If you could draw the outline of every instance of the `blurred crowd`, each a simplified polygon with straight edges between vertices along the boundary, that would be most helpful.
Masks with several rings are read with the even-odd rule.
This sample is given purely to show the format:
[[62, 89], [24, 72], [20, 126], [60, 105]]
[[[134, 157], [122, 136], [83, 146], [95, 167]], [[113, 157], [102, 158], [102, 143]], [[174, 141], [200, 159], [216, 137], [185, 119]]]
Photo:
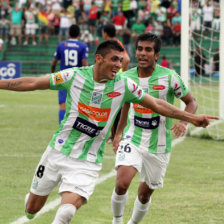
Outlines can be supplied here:
[[[58, 36], [58, 41], [68, 38], [68, 31], [71, 24], [79, 24], [82, 34], [80, 39], [88, 44], [91, 51], [91, 46], [98, 43], [104, 25], [113, 22], [116, 28], [118, 38], [122, 40], [124, 45], [129, 49], [131, 44], [134, 44], [138, 35], [144, 32], [152, 32], [160, 36], [166, 45], [180, 46], [181, 24], [181, 0], [19, 0], [15, 1], [5, 0], [1, 0], [0, 5], [0, 38], [5, 41], [9, 41], [11, 45], [21, 44], [25, 45], [30, 44], [36, 45], [38, 43], [48, 43], [49, 36], [54, 35]], [[215, 4], [218, 4], [219, 0], [192, 0], [191, 6], [193, 10], [191, 14], [192, 18], [195, 21], [191, 28], [198, 31], [202, 22], [208, 27], [214, 26], [219, 30], [219, 12], [214, 9]]]

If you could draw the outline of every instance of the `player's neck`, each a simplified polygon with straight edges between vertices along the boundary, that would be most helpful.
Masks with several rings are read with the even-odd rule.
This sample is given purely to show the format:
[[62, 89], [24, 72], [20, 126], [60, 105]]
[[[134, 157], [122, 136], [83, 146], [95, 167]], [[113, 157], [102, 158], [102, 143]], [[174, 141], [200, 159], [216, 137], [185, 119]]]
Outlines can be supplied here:
[[96, 82], [101, 83], [105, 83], [109, 80], [102, 78], [100, 74], [101, 74], [100, 71], [99, 67], [95, 64], [93, 67], [93, 80]]
[[150, 77], [155, 69], [155, 67], [151, 67], [143, 68], [138, 67], [137, 69], [138, 73], [138, 75], [141, 79], [142, 78]]

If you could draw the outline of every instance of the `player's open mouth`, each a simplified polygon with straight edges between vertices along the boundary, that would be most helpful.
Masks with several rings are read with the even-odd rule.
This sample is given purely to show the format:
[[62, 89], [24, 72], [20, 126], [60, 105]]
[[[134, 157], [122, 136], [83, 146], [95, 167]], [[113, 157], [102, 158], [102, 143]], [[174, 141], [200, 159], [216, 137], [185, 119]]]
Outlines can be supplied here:
[[112, 70], [113, 75], [116, 75], [117, 71], [118, 70]]
[[147, 62], [147, 59], [141, 58], [137, 61], [142, 62]]

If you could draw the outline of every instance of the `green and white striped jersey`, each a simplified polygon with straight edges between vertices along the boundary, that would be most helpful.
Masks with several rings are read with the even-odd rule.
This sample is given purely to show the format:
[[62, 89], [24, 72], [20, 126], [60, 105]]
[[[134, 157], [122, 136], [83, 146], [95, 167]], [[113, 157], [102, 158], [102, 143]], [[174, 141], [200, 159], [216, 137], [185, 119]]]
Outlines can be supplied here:
[[58, 73], [51, 74], [50, 81], [50, 88], [54, 90], [67, 90], [66, 111], [65, 117], [49, 144], [53, 148], [68, 156], [97, 163], [102, 163], [105, 144], [110, 132], [114, 120], [119, 110], [122, 106], [124, 102], [132, 102], [139, 103], [144, 97], [144, 91], [135, 83], [130, 79], [119, 74], [117, 74], [114, 80], [110, 80], [105, 83], [98, 83], [93, 80], [93, 66], [87, 67], [73, 68], [62, 71]]
[[[172, 119], [160, 115], [136, 103], [132, 103], [129, 112], [127, 125], [124, 131], [123, 138], [128, 139], [136, 146], [140, 146], [152, 153], [166, 153], [171, 151], [171, 131]], [[187, 95], [188, 90], [179, 75], [177, 75], [175, 71], [156, 65], [155, 69], [150, 77], [144, 78], [139, 78], [138, 76], [137, 67], [136, 67], [125, 72], [124, 75], [130, 78], [138, 84], [148, 94], [157, 98], [165, 100], [171, 104], [175, 103], [174, 102], [174, 97], [181, 98]]]

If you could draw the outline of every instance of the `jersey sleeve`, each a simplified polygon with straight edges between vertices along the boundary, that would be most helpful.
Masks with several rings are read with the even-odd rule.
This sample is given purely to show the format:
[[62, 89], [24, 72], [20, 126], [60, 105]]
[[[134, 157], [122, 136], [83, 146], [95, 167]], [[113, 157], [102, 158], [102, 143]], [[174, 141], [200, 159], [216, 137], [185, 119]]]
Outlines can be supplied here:
[[63, 70], [57, 73], [54, 73], [50, 74], [50, 89], [55, 90], [68, 90], [68, 89], [70, 86], [73, 79], [73, 77], [75, 73], [74, 69], [70, 68], [72, 69], [69, 69]]
[[135, 83], [135, 82], [128, 78], [127, 77], [126, 93], [125, 98], [126, 96], [125, 101], [127, 102], [140, 103], [143, 99], [145, 95], [145, 94], [142, 88]]
[[179, 98], [183, 98], [184, 97], [188, 94], [189, 90], [188, 89], [181, 78], [178, 74], [174, 73], [171, 78], [171, 88], [173, 89], [175, 97]]

